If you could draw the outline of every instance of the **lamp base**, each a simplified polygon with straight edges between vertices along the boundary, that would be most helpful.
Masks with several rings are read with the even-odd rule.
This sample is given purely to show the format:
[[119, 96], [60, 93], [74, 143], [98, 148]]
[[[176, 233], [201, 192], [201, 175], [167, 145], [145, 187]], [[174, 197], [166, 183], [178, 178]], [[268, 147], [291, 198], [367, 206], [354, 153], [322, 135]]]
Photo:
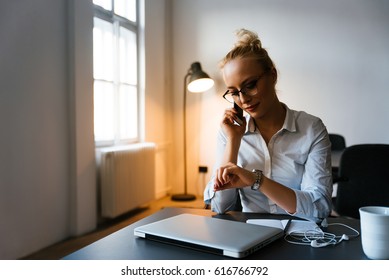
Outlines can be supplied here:
[[171, 199], [175, 201], [191, 201], [196, 199], [196, 196], [191, 194], [174, 194], [176, 195], [172, 195]]

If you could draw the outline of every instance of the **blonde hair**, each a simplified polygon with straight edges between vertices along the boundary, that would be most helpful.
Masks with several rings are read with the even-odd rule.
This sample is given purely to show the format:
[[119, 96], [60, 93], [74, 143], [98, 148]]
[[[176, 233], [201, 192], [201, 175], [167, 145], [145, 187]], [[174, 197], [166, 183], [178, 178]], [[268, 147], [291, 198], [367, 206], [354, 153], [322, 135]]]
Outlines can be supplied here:
[[240, 29], [235, 33], [238, 39], [233, 47], [227, 54], [220, 63], [220, 68], [224, 67], [226, 63], [234, 59], [241, 58], [251, 58], [256, 59], [265, 71], [276, 69], [273, 62], [269, 56], [267, 52], [262, 46], [262, 44], [257, 34], [254, 32], [244, 29]]

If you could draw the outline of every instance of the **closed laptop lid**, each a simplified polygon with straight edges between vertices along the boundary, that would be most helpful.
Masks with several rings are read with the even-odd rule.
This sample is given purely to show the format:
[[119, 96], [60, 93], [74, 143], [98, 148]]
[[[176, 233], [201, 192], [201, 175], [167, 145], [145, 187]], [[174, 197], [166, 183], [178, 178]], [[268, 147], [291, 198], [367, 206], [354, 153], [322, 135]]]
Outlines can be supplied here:
[[263, 226], [202, 216], [190, 214], [183, 214], [138, 227], [133, 230], [136, 236], [176, 245], [237, 258], [242, 258], [283, 236], [283, 230], [273, 227]]

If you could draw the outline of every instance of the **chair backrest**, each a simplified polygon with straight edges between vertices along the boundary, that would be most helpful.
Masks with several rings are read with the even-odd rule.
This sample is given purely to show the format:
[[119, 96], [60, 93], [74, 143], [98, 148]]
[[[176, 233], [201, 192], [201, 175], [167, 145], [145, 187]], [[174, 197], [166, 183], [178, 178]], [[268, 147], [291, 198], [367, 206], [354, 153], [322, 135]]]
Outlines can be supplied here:
[[344, 150], [346, 147], [345, 139], [342, 135], [336, 134], [329, 134], [329, 136], [331, 144], [331, 150], [336, 151]]
[[383, 144], [361, 144], [347, 147], [341, 157], [339, 169], [339, 173], [340, 179], [338, 183], [337, 193], [335, 203], [335, 211], [342, 216], [347, 216], [359, 219], [359, 208], [363, 206], [389, 206], [389, 182], [388, 178], [389, 168], [389, 145]]

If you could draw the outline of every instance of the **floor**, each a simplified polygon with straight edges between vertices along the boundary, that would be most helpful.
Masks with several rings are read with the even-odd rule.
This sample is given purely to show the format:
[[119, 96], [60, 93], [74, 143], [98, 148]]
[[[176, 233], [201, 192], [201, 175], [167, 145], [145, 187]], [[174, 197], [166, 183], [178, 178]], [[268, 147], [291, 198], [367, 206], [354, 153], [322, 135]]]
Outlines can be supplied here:
[[165, 207], [197, 208], [204, 208], [204, 204], [202, 198], [198, 198], [192, 201], [174, 201], [168, 196], [164, 197], [123, 215], [117, 218], [108, 220], [102, 221], [96, 230], [88, 234], [74, 238], [69, 239], [53, 245], [23, 258], [25, 260], [57, 260], [102, 238], [122, 228], [139, 220], [156, 212]]

